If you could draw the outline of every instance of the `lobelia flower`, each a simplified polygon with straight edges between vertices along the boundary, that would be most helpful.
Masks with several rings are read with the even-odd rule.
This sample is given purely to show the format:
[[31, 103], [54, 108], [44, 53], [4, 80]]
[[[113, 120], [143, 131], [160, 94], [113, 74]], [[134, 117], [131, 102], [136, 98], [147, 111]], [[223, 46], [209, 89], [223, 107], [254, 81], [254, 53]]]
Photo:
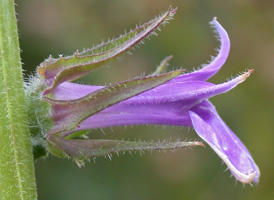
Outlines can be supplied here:
[[214, 28], [220, 39], [221, 45], [217, 56], [209, 64], [198, 70], [187, 74], [181, 74], [184, 70], [179, 70], [167, 73], [161, 73], [172, 56], [166, 58], [152, 75], [145, 77], [141, 77], [109, 86], [94, 86], [78, 84], [69, 82], [89, 73], [124, 52], [155, 32], [161, 24], [164, 24], [175, 15], [176, 9], [170, 8], [165, 14], [115, 39], [79, 53], [78, 51], [72, 56], [56, 59], [50, 58], [41, 63], [37, 70], [38, 74], [30, 79], [26, 86], [26, 91], [28, 99], [31, 121], [34, 151], [40, 154], [45, 148], [53, 154], [62, 157], [67, 156], [73, 158], [79, 166], [83, 165], [83, 160], [98, 156], [127, 151], [173, 149], [189, 146], [204, 145], [199, 142], [168, 142], [164, 141], [160, 143], [105, 140], [94, 140], [80, 138], [85, 134], [85, 130], [116, 126], [150, 124], [169, 125], [193, 127], [197, 133], [218, 155], [227, 165], [231, 172], [237, 180], [243, 183], [259, 182], [260, 171], [246, 147], [221, 119], [215, 108], [208, 99], [216, 95], [227, 92], [245, 80], [253, 71], [253, 69], [227, 82], [216, 85], [206, 81], [218, 72], [227, 59], [230, 48], [230, 42], [227, 33], [215, 18], [210, 23]]

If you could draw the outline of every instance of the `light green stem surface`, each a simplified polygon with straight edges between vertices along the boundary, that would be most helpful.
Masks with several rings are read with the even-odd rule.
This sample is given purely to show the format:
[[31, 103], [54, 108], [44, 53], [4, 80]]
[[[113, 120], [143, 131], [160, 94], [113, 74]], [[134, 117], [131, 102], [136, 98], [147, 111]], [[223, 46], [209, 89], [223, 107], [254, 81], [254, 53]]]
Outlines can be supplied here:
[[23, 84], [23, 80], [18, 37], [15, 13], [14, 2], [13, 0], [0, 0], [0, 73], [0, 199], [15, 200], [19, 199], [24, 200], [37, 199], [35, 178], [34, 171], [34, 165], [31, 146], [30, 133], [28, 125], [28, 120], [26, 112], [26, 104]]

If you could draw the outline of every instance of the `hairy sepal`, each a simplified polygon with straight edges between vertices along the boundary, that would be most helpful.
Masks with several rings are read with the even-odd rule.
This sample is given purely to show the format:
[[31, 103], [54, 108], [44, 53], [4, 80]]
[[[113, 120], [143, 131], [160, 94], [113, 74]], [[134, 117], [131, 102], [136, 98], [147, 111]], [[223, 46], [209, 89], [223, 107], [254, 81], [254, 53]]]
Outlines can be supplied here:
[[166, 82], [179, 75], [184, 71], [182, 70], [177, 70], [172, 72], [167, 73], [156, 76], [152, 76], [140, 78], [137, 78], [132, 80], [119, 83], [112, 86], [105, 87], [81, 98], [74, 100], [65, 101], [61, 100], [56, 100], [45, 97], [43, 98], [46, 100], [52, 105], [53, 110], [52, 117], [55, 124], [52, 128], [48, 133], [50, 135], [68, 132], [71, 131], [81, 124], [80, 123], [89, 117], [106, 108], [119, 102], [134, 96], [140, 93], [151, 89]]
[[112, 154], [116, 154], [128, 152], [139, 152], [150, 151], [159, 150], [157, 151], [166, 150], [174, 150], [187, 147], [203, 146], [204, 147], [203, 143], [199, 142], [183, 142], [179, 141], [173, 142], [168, 141], [156, 142], [134, 141], [112, 140], [94, 140], [72, 139], [68, 140], [66, 139], [60, 138], [53, 136], [49, 136], [48, 140], [51, 144], [50, 148], [49, 150], [56, 154], [60, 157], [65, 157], [72, 158], [78, 165], [80, 167], [84, 165], [84, 160], [88, 160], [92, 158], [103, 156], [108, 156], [111, 160]]
[[44, 96], [49, 93], [56, 87], [63, 82], [77, 79], [89, 73], [105, 64], [109, 61], [118, 56], [123, 52], [127, 51], [145, 38], [152, 34], [161, 24], [164, 24], [173, 17], [177, 9], [173, 9], [170, 7], [167, 12], [159, 17], [132, 30], [124, 35], [120, 36], [119, 38], [115, 39], [91, 49], [88, 49], [80, 53], [77, 51], [74, 55], [66, 57], [60, 56], [59, 59], [54, 59], [50, 57], [40, 64], [37, 71], [45, 82], [48, 88], [43, 91]]

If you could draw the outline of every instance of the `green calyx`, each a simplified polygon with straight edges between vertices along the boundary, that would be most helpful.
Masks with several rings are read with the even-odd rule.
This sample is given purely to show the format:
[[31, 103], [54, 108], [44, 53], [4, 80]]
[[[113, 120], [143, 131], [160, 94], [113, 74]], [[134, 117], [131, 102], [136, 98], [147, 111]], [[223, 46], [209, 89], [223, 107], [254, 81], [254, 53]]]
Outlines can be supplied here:
[[31, 136], [31, 140], [33, 151], [34, 158], [37, 159], [47, 155], [47, 151], [46, 148], [47, 144], [46, 139], [47, 131], [50, 130], [54, 123], [53, 122], [49, 115], [51, 111], [51, 105], [46, 101], [42, 99], [42, 95], [41, 93], [45, 87], [37, 76], [31, 76], [25, 84], [25, 91], [27, 107], [27, 112], [29, 120], [30, 125]]

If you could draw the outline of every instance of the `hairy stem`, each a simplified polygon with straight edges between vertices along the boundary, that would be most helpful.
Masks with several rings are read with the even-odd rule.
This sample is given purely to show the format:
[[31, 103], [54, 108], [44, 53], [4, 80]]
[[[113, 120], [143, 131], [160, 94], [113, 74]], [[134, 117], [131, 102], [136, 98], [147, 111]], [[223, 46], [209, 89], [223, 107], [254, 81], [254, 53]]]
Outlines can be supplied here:
[[34, 171], [34, 165], [31, 146], [30, 133], [28, 125], [28, 120], [26, 112], [26, 104], [23, 84], [23, 80], [18, 37], [15, 13], [14, 2], [13, 0], [0, 0], [0, 82], [0, 150], [1, 154], [0, 159], [0, 198], [3, 199], [22, 200], [37, 199], [35, 178]]

